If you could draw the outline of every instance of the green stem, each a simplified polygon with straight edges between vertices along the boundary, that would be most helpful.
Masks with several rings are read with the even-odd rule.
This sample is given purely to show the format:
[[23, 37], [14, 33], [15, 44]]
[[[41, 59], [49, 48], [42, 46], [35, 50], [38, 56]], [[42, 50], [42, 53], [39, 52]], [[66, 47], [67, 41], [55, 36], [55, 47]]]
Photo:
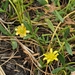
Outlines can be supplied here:
[[[20, 18], [22, 17], [20, 17], [18, 12], [20, 11], [17, 11], [17, 10], [12, 1], [10, 0], [9, 1], [13, 7], [17, 15], [20, 22], [21, 24], [21, 22]], [[19, 6], [20, 6], [20, 5], [19, 4]]]
[[30, 0], [30, 2], [26, 5], [24, 6], [26, 7], [32, 4], [34, 0]]
[[21, 13], [22, 15], [22, 10], [20, 2], [18, 0], [18, 3], [16, 5], [17, 10], [19, 15], [18, 15], [20, 22], [21, 24], [22, 22], [22, 17]]
[[64, 66], [66, 66], [70, 65], [75, 64], [75, 62], [71, 62], [69, 63], [68, 63]]

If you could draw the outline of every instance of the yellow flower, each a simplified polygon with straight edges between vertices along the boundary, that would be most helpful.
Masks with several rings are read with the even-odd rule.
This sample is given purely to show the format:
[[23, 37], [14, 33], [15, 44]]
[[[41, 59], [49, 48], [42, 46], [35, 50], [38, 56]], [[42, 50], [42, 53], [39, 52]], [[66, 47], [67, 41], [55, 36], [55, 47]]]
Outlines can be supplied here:
[[50, 52], [48, 52], [42, 55], [44, 55], [45, 56], [43, 60], [47, 60], [47, 64], [48, 64], [53, 61], [55, 60], [58, 61], [57, 55], [58, 57], [58, 54], [59, 56], [58, 51], [54, 51], [54, 53], [51, 47]]
[[27, 35], [25, 34], [30, 32], [27, 30], [26, 29], [26, 28], [22, 22], [22, 24], [15, 28], [16, 34], [16, 35], [20, 35], [20, 37], [23, 37]]

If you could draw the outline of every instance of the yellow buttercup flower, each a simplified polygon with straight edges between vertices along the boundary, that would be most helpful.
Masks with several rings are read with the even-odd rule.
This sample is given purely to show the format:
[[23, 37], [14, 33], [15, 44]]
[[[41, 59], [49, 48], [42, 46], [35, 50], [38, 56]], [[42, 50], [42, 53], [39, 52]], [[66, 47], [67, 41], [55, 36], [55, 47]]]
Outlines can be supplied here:
[[58, 61], [57, 55], [58, 57], [58, 54], [59, 56], [58, 51], [54, 51], [54, 53], [51, 47], [50, 52], [48, 52], [42, 55], [44, 55], [45, 56], [43, 60], [47, 60], [47, 64], [48, 64], [53, 61], [55, 60]]
[[26, 29], [26, 28], [22, 22], [22, 24], [15, 28], [16, 34], [16, 35], [20, 35], [20, 37], [23, 37], [27, 35], [25, 34], [30, 32], [27, 30]]

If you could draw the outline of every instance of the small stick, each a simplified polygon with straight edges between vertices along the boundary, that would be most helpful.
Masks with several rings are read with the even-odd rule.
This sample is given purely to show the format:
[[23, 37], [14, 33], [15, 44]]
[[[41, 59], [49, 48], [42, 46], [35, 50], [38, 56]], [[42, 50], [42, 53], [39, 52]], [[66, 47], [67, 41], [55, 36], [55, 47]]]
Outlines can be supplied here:
[[29, 50], [31, 50], [29, 48], [24, 45], [16, 38], [15, 39], [21, 46], [23, 48], [25, 53], [27, 53], [32, 60], [33, 61], [36, 63], [38, 63], [36, 64], [40, 67], [42, 66], [40, 64], [30, 52]]
[[6, 24], [14, 24], [15, 21], [11, 22], [6, 22], [3, 20], [1, 19], [3, 18], [0, 18], [0, 22], [2, 22]]

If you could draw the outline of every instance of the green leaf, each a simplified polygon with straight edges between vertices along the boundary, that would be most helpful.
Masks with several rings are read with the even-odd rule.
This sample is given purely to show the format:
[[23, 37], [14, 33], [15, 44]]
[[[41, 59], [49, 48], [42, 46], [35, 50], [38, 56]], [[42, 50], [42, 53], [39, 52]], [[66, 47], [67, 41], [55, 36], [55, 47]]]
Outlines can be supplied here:
[[[61, 34], [59, 33], [65, 33], [63, 34], [66, 38], [67, 37], [70, 31], [69, 32], [70, 27], [66, 27], [62, 29], [57, 33]], [[67, 35], [66, 36], [66, 34], [67, 34]]]
[[64, 20], [57, 10], [55, 10], [54, 13], [58, 19], [62, 22], [64, 21]]
[[26, 35], [23, 39], [28, 39], [34, 37], [32, 35], [28, 34], [27, 33], [27, 37]]
[[71, 28], [67, 27], [64, 32], [64, 38], [68, 38], [67, 37], [70, 31], [70, 29]]
[[65, 47], [67, 51], [70, 55], [74, 55], [72, 53], [72, 50], [69, 43], [65, 40]]
[[68, 70], [72, 72], [73, 71], [75, 71], [75, 67], [71, 66], [66, 67]]
[[49, 28], [54, 32], [54, 27], [52, 23], [49, 19], [45, 19], [45, 20], [47, 23]]
[[13, 48], [13, 50], [17, 48], [17, 46], [18, 46], [16, 41], [15, 40], [11, 40], [12, 50]]
[[42, 68], [46, 67], [46, 63], [45, 65], [44, 63], [41, 59], [39, 60], [41, 67], [42, 65], [41, 69]]
[[55, 69], [51, 72], [54, 74], [55, 74], [62, 70], [63, 69], [65, 68], [63, 67], [59, 67]]
[[31, 33], [32, 31], [32, 26], [25, 21], [24, 20], [24, 24], [28, 31], [29, 30]]
[[37, 32], [39, 29], [39, 27], [37, 27], [36, 29], [35, 27], [34, 33], [37, 34]]
[[4, 10], [0, 8], [0, 13], [5, 12], [7, 11], [4, 11]]
[[25, 19], [22, 20], [27, 29], [31, 32], [33, 31], [33, 29], [30, 16], [29, 17], [29, 12], [26, 11], [26, 15]]
[[11, 35], [10, 34], [0, 23], [0, 30], [3, 34], [7, 35]]
[[55, 0], [53, 1], [56, 6], [59, 7], [60, 7], [60, 1], [59, 0]]
[[48, 0], [36, 0], [42, 5], [48, 4]]
[[58, 58], [63, 65], [65, 64], [65, 57], [60, 53], [59, 52]]
[[4, 0], [6, 1], [2, 2], [2, 6], [1, 6], [6, 13], [6, 11], [7, 7], [8, 9], [9, 4], [9, 0]]

